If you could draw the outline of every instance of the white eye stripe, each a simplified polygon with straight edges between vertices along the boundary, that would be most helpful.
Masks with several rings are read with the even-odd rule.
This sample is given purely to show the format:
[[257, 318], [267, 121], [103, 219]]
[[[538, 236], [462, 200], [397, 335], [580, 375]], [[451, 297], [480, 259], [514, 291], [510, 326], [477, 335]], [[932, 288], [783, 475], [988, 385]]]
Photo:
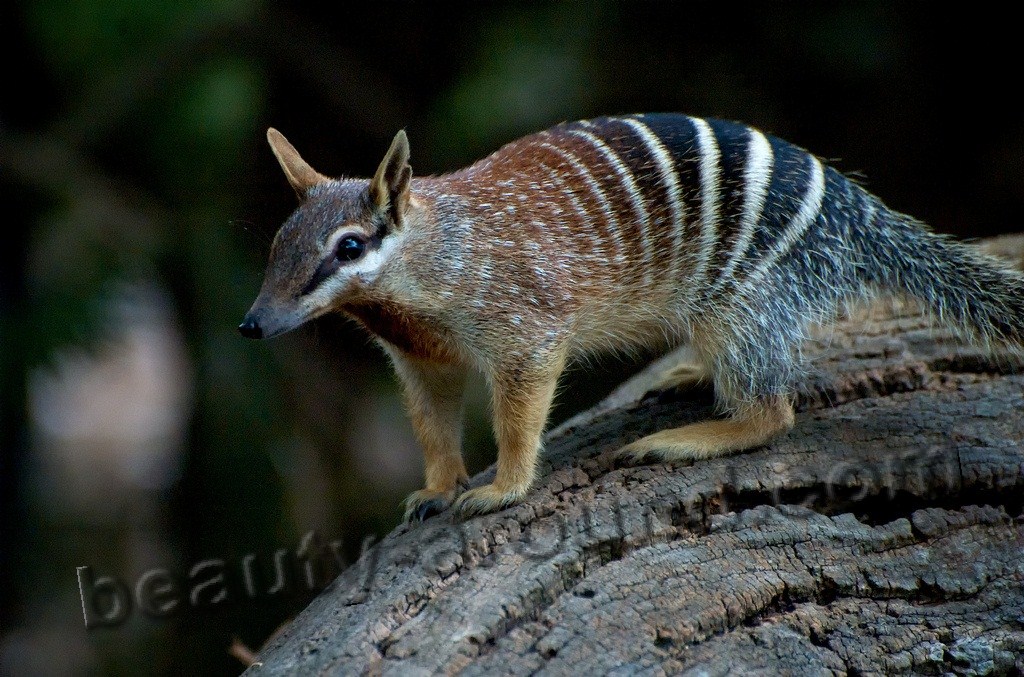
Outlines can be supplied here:
[[[330, 306], [335, 298], [342, 293], [353, 277], [375, 276], [383, 265], [388, 261], [404, 238], [405, 231], [400, 231], [389, 235], [381, 240], [380, 246], [367, 250], [360, 258], [342, 264], [305, 297], [303, 302], [310, 312]], [[331, 237], [335, 242], [344, 235], [335, 233]], [[357, 231], [345, 230], [347, 232], [366, 237]]]

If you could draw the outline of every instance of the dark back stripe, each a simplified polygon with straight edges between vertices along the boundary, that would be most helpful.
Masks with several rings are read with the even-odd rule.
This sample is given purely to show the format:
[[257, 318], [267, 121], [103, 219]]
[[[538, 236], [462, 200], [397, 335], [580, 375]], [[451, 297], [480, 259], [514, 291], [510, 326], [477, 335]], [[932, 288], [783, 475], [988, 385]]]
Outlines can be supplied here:
[[775, 276], [790, 276], [794, 281], [794, 286], [811, 284], [826, 285], [820, 290], [818, 299], [812, 299], [805, 293], [793, 298], [792, 302], [807, 305], [805, 311], [813, 311], [816, 300], [820, 302], [824, 296], [832, 294], [838, 299], [845, 291], [858, 288], [858, 269], [844, 256], [837, 256], [836, 252], [848, 251], [851, 242], [845, 233], [854, 219], [858, 222], [864, 218], [859, 200], [854, 200], [850, 190], [851, 183], [837, 171], [825, 168], [825, 194], [820, 212], [815, 220], [802, 236], [798, 245], [794, 246], [776, 262]]
[[745, 194], [745, 172], [750, 134], [748, 127], [739, 123], [715, 119], [706, 119], [715, 134], [719, 146], [721, 174], [719, 193], [720, 198], [718, 234], [719, 238], [710, 263], [710, 268], [713, 276], [725, 266], [739, 233]]
[[662, 175], [657, 159], [645, 141], [635, 129], [620, 118], [598, 118], [593, 121], [593, 130], [600, 135], [608, 146], [614, 150], [630, 170], [641, 192], [650, 216], [651, 232], [647, 235], [655, 250], [652, 257], [660, 272], [667, 273], [666, 263], [676, 255], [672, 250], [674, 246], [673, 219], [669, 189]]
[[629, 190], [610, 159], [605, 156], [602, 151], [584, 136], [573, 134], [573, 131], [588, 133], [608, 145], [608, 140], [601, 134], [598, 128], [576, 121], [557, 126], [552, 131], [554, 143], [572, 153], [585, 165], [607, 199], [611, 208], [625, 247], [625, 254], [632, 265], [627, 275], [638, 279], [644, 274], [641, 269], [643, 226], [637, 218]]
[[608, 146], [615, 151], [623, 162], [631, 171], [649, 206], [659, 205], [667, 201], [667, 190], [661, 182], [657, 161], [646, 147], [644, 142], [629, 125], [616, 118], [599, 118], [592, 121], [593, 126], [590, 131], [603, 139]]
[[[630, 256], [629, 238], [635, 236], [624, 225], [629, 226], [630, 220], [621, 218], [621, 209], [615, 170], [600, 157], [596, 148], [581, 137], [568, 133], [570, 129], [587, 130], [581, 123], [568, 123], [553, 128], [546, 133], [533, 137], [538, 143], [537, 150], [545, 165], [558, 170], [566, 179], [564, 183], [573, 193], [591, 225], [582, 224], [578, 234], [583, 240], [593, 237], [608, 261], [613, 263], [624, 277], [631, 277], [639, 273]], [[531, 172], [529, 159], [522, 165]], [[595, 193], [594, 186], [599, 190], [603, 200]]]
[[852, 183], [838, 171], [828, 166], [824, 166], [825, 182], [825, 196], [822, 203], [821, 212], [823, 219], [818, 225], [825, 228], [827, 235], [832, 238], [837, 238], [843, 241], [848, 241], [849, 229], [851, 223], [860, 217], [858, 202], [851, 191]]
[[[592, 253], [600, 251], [610, 262], [616, 255], [616, 247], [607, 215], [595, 199], [581, 171], [554, 148], [570, 153], [588, 171], [593, 174], [585, 158], [560, 144], [556, 138], [538, 140], [550, 143], [551, 147], [538, 144], [525, 145], [519, 157], [528, 167], [535, 163], [555, 172], [558, 176], [558, 187], [571, 195], [566, 216], [575, 221], [575, 231], [586, 250]], [[580, 216], [584, 219], [576, 221]]]
[[739, 279], [745, 278], [747, 273], [758, 264], [800, 209], [804, 195], [807, 190], [810, 176], [810, 159], [806, 151], [776, 137], [768, 135], [768, 140], [773, 150], [774, 164], [763, 212], [754, 232], [752, 240], [734, 274]]
[[690, 117], [680, 114], [660, 113], [658, 114], [646, 114], [639, 117], [666, 148], [673, 162], [679, 181], [681, 196], [686, 208], [686, 222], [684, 226], [684, 244], [695, 257], [700, 246], [702, 198], [700, 178], [700, 156], [696, 129]]

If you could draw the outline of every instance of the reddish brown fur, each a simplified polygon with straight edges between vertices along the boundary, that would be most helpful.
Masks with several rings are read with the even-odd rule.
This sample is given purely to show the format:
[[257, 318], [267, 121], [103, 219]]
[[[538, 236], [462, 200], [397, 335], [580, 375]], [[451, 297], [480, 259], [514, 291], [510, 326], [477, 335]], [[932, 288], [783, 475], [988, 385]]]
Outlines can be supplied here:
[[436, 319], [420, 315], [391, 301], [379, 299], [371, 302], [356, 303], [343, 306], [343, 310], [358, 319], [371, 334], [379, 337], [410, 357], [442, 364], [453, 364], [459, 361], [458, 352], [453, 348], [454, 338]]

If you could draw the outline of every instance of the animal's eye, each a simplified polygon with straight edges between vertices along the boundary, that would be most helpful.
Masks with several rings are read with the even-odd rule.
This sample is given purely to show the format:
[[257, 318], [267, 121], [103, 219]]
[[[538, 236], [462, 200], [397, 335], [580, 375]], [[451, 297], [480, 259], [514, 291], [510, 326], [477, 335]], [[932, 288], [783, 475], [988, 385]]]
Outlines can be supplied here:
[[365, 241], [353, 235], [349, 235], [340, 239], [338, 243], [335, 256], [339, 261], [346, 262], [355, 260], [362, 256], [365, 251], [366, 245]]

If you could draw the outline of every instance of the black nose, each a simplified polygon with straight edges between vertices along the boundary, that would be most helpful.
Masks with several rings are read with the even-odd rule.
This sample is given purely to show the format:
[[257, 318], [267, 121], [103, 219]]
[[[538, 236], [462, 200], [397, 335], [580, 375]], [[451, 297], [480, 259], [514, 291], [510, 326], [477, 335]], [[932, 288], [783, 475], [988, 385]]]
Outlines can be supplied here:
[[238, 326], [238, 330], [243, 337], [254, 339], [261, 339], [263, 336], [263, 331], [259, 324], [253, 318], [245, 318], [242, 323]]

